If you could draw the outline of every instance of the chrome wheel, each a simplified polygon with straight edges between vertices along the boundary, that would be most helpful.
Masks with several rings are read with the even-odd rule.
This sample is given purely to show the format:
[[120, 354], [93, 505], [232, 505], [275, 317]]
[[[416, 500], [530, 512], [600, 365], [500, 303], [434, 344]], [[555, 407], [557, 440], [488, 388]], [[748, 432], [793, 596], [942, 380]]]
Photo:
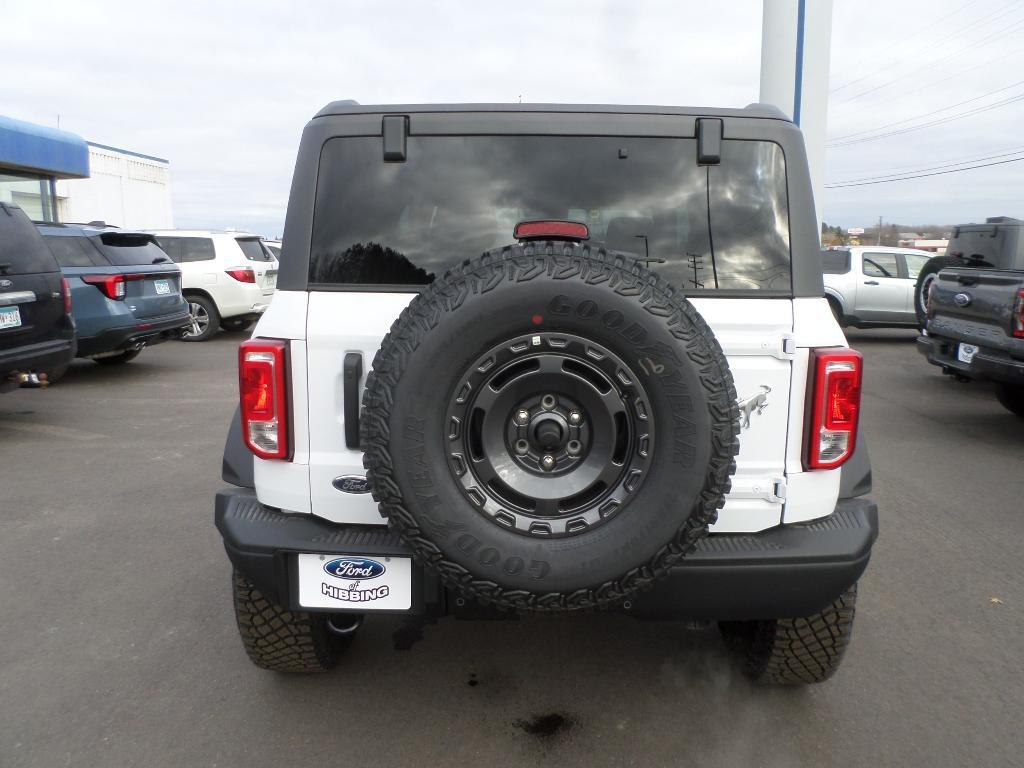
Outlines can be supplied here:
[[938, 274], [933, 272], [925, 276], [921, 282], [921, 287], [918, 298], [919, 304], [919, 312], [922, 317], [927, 316], [927, 303], [930, 290]]
[[189, 302], [189, 312], [191, 325], [189, 330], [184, 333], [185, 337], [197, 337], [203, 335], [209, 327], [210, 323], [210, 317], [205, 307], [200, 304], [193, 302]]

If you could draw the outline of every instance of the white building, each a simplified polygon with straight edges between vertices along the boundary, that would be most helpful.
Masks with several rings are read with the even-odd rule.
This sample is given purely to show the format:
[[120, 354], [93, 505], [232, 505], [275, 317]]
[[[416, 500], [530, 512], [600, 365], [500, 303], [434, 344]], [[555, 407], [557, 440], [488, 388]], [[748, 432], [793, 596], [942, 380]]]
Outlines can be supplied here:
[[102, 221], [125, 229], [168, 229], [173, 227], [170, 187], [170, 168], [167, 160], [109, 146], [88, 142], [90, 177], [81, 179], [56, 180], [57, 220], [64, 222], [87, 223], [93, 221]]

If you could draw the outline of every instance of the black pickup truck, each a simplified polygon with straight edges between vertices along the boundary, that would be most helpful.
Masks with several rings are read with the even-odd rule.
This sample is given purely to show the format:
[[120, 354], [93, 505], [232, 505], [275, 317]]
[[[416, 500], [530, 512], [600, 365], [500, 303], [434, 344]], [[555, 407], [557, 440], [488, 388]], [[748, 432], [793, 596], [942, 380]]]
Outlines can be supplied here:
[[918, 349], [933, 364], [941, 367], [943, 372], [963, 381], [988, 380], [995, 382], [997, 399], [1010, 411], [1024, 419], [1024, 221], [1001, 218], [982, 225], [967, 225], [956, 228], [948, 250], [955, 258], [956, 266], [947, 266], [935, 275], [928, 288], [926, 303], [926, 329], [917, 340]]

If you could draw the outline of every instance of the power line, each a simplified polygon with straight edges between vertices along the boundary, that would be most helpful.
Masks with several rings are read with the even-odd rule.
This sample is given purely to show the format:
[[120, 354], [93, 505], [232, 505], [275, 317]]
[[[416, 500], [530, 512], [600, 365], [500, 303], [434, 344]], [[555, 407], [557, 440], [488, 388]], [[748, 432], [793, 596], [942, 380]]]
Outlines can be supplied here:
[[836, 105], [841, 105], [888, 87], [917, 73], [932, 68], [938, 64], [953, 59], [982, 44], [988, 45], [1011, 34], [1017, 33], [1018, 28], [1024, 26], [1024, 20], [1019, 20], [995, 35], [982, 40], [978, 40], [941, 58], [911, 70], [881, 84], [855, 94], [837, 102]]
[[862, 177], [834, 183], [845, 184], [851, 184], [859, 182], [889, 180], [911, 174], [921, 173], [982, 162], [1024, 154], [1024, 147], [997, 153], [977, 156], [921, 168], [910, 168], [891, 172], [874, 176]]
[[872, 136], [850, 139], [845, 141], [826, 144], [827, 148], [832, 149], [850, 146], [861, 143], [908, 133], [926, 128], [944, 124], [985, 112], [1024, 100], [1024, 94], [1018, 94], [998, 102], [961, 113], [934, 120], [918, 125], [890, 131]]
[[[899, 42], [904, 43], [921, 35], [925, 32], [933, 28], [948, 18], [977, 3], [979, 0], [971, 0], [946, 14], [925, 27], [920, 29], [904, 39]], [[886, 67], [882, 67], [871, 71], [864, 75], [837, 87], [830, 89], [829, 93], [835, 93], [855, 84], [871, 77], [879, 72], [885, 71]]]
[[863, 130], [841, 136], [835, 137], [829, 141], [836, 142], [866, 134], [873, 133], [894, 126], [910, 122], [944, 112], [948, 111], [956, 107], [980, 100], [987, 97], [1010, 89], [1024, 84], [1024, 79], [1009, 85], [963, 101], [952, 104], [936, 110], [912, 117]]
[[1020, 157], [1010, 159], [976, 165], [950, 170], [937, 171], [930, 173], [903, 176], [903, 177], [882, 180], [826, 184], [825, 188], [830, 189], [860, 186], [881, 184], [920, 178], [942, 175], [1018, 162], [1024, 161], [1024, 157]]

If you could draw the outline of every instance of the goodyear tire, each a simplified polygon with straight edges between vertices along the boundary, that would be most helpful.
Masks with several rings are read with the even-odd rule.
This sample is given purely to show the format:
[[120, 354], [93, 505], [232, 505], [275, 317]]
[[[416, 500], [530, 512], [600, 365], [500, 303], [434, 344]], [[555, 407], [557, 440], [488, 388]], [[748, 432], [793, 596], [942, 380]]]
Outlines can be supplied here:
[[705, 536], [729, 488], [738, 448], [738, 412], [733, 382], [724, 354], [704, 320], [679, 292], [631, 259], [588, 246], [558, 241], [509, 246], [466, 262], [429, 286], [396, 320], [376, 356], [364, 392], [361, 434], [367, 478], [380, 509], [422, 562], [435, 569], [445, 583], [464, 596], [505, 609], [560, 611], [619, 605], [669, 572]]
[[232, 574], [233, 600], [239, 633], [245, 650], [251, 661], [260, 668], [274, 671], [307, 673], [327, 671], [335, 666], [351, 641], [352, 635], [340, 636], [330, 631], [327, 615], [286, 609], [266, 597], [242, 574], [236, 571]]
[[720, 628], [732, 650], [741, 656], [744, 672], [755, 682], [771, 685], [800, 685], [824, 682], [838, 670], [851, 639], [856, 605], [857, 588], [855, 583], [821, 612], [807, 617], [743, 622], [721, 622]]

